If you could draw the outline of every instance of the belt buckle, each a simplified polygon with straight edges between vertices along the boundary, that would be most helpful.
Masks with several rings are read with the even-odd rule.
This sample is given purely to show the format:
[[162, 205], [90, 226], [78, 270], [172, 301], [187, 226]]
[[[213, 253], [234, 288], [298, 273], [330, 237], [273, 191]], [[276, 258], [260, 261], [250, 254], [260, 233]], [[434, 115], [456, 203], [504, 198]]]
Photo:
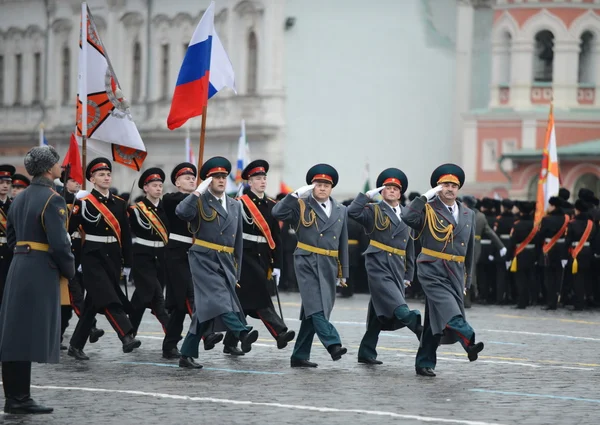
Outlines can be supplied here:
[[326, 255], [329, 256], [331, 256], [331, 251], [328, 249], [324, 250], [326, 251]]
[[456, 256], [455, 255], [451, 255], [450, 261], [455, 261], [456, 263], [456, 258], [455, 260]]

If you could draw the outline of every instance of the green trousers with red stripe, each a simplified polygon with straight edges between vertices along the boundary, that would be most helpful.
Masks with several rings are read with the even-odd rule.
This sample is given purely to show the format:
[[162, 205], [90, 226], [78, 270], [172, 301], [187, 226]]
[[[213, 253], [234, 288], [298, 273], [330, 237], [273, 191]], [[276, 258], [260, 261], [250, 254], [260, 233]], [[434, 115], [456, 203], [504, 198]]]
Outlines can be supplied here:
[[[415, 368], [428, 368], [435, 369], [437, 360], [436, 356], [436, 352], [441, 340], [442, 335], [433, 335], [428, 315], [426, 310], [424, 328], [416, 358]], [[475, 342], [475, 333], [472, 327], [466, 321], [462, 315], [456, 315], [446, 325], [445, 332], [453, 334], [450, 336], [459, 341], [465, 350]]]

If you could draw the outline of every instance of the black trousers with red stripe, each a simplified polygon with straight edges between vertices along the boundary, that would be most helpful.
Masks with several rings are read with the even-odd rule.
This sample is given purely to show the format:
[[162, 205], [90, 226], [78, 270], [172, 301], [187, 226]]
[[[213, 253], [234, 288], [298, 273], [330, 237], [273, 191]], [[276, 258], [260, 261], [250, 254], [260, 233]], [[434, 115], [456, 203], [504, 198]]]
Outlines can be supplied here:
[[[70, 280], [68, 286], [69, 290], [70, 306], [61, 306], [61, 339], [67, 327], [74, 311], [79, 319], [82, 315], [84, 309], [85, 301], [84, 290], [82, 284], [82, 273], [77, 272], [74, 278]], [[96, 328], [96, 321], [95, 318], [92, 328]]]
[[[84, 309], [83, 313], [80, 317], [74, 332], [71, 338], [70, 343], [74, 348], [83, 349], [90, 334], [91, 330], [95, 325], [97, 313], [88, 294], [85, 298]], [[100, 312], [104, 314], [120, 339], [132, 332], [133, 328], [127, 315], [124, 311], [122, 305], [110, 305]]]
[[162, 347], [163, 351], [169, 351], [177, 347], [178, 342], [182, 339], [182, 334], [186, 315], [193, 316], [193, 299], [187, 298], [185, 302], [185, 310], [178, 307], [171, 310], [168, 322], [165, 328], [165, 336]]
[[[269, 332], [275, 339], [282, 333], [286, 332], [288, 329], [282, 318], [280, 318], [273, 306], [268, 306], [270, 307], [253, 310], [244, 310], [244, 314], [260, 320], [262, 321]], [[232, 332], [228, 331], [224, 339], [223, 344], [226, 346], [233, 347], [237, 346], [238, 340], [233, 334]]]

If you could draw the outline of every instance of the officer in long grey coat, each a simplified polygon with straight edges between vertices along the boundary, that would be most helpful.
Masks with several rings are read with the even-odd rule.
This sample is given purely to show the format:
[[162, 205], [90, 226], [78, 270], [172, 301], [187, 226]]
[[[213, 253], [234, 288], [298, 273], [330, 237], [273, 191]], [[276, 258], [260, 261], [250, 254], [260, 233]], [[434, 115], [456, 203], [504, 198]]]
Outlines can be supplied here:
[[443, 164], [434, 170], [430, 179], [431, 189], [422, 196], [414, 199], [402, 212], [402, 220], [414, 229], [422, 245], [422, 250], [417, 259], [417, 270], [426, 298], [424, 328], [415, 366], [417, 375], [435, 377], [436, 351], [440, 342], [450, 344], [459, 341], [467, 353], [470, 361], [476, 360], [478, 354], [484, 347], [483, 342], [475, 343], [475, 332], [466, 320], [463, 300], [464, 292], [470, 288], [474, 264], [474, 252], [475, 220], [473, 211], [456, 201], [459, 189], [464, 183], [464, 171], [456, 164]]
[[27, 154], [24, 161], [27, 172], [33, 176], [32, 184], [14, 200], [9, 211], [7, 226], [7, 240], [15, 253], [8, 273], [0, 315], [0, 360], [2, 364], [2, 378], [5, 395], [5, 413], [21, 414], [50, 413], [54, 410], [38, 404], [30, 397], [31, 363], [58, 363], [60, 351], [61, 316], [60, 311], [60, 276], [70, 279], [75, 275], [74, 257], [71, 252], [71, 241], [66, 229], [67, 209], [65, 201], [54, 189], [53, 179], [60, 177], [61, 171], [58, 153], [50, 146], [32, 148]]
[[[182, 345], [179, 366], [185, 368], [201, 368], [202, 366], [193, 360], [198, 357], [198, 347], [202, 336], [221, 331], [231, 331], [236, 338], [241, 341], [242, 352], [250, 352], [252, 343], [258, 339], [258, 332], [247, 326], [244, 314], [235, 290], [240, 278], [243, 248], [241, 204], [225, 195], [226, 180], [231, 168], [230, 162], [222, 157], [213, 157], [202, 165], [199, 175], [203, 181], [194, 192], [177, 205], [175, 212], [178, 217], [190, 224], [190, 229], [194, 235], [194, 243], [188, 253], [193, 282], [195, 309], [189, 331]], [[219, 338], [215, 343], [222, 339], [222, 334], [216, 334]]]
[[[410, 310], [405, 299], [405, 288], [413, 280], [414, 268], [414, 246], [410, 227], [401, 220], [401, 207], [399, 202], [401, 195], [407, 190], [408, 182], [405, 173], [396, 168], [387, 168], [377, 178], [377, 188], [364, 194], [360, 193], [348, 208], [348, 215], [360, 223], [370, 238], [370, 244], [364, 254], [371, 299], [369, 303], [366, 332], [361, 342], [358, 354], [358, 363], [377, 365], [383, 363], [377, 359], [376, 347], [381, 329], [392, 330], [407, 327], [420, 338], [422, 330], [420, 311]], [[384, 200], [375, 204], [369, 202], [380, 191]]]
[[288, 195], [273, 208], [272, 215], [277, 219], [296, 226], [298, 242], [294, 255], [294, 264], [302, 301], [300, 316], [301, 325], [291, 359], [291, 367], [317, 367], [317, 364], [309, 361], [312, 342], [315, 332], [334, 360], [339, 360], [348, 350], [342, 346], [338, 332], [329, 320], [334, 303], [337, 283], [344, 286], [349, 273], [348, 258], [347, 208], [330, 197], [331, 191], [338, 181], [338, 172], [329, 164], [317, 164], [308, 171], [306, 178], [307, 185]]

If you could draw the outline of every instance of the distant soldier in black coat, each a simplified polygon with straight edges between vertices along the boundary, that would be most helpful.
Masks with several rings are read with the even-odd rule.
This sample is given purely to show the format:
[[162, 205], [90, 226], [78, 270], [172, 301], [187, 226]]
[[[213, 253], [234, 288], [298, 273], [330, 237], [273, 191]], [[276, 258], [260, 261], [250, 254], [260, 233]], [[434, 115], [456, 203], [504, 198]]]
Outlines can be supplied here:
[[[507, 259], [496, 255], [496, 302], [499, 304], [508, 304], [512, 299], [512, 276], [508, 272], [505, 264]], [[506, 247], [510, 237], [510, 233], [514, 224], [515, 216], [512, 211], [515, 203], [509, 199], [504, 199], [501, 202], [500, 213], [496, 218], [493, 225], [493, 229]]]

